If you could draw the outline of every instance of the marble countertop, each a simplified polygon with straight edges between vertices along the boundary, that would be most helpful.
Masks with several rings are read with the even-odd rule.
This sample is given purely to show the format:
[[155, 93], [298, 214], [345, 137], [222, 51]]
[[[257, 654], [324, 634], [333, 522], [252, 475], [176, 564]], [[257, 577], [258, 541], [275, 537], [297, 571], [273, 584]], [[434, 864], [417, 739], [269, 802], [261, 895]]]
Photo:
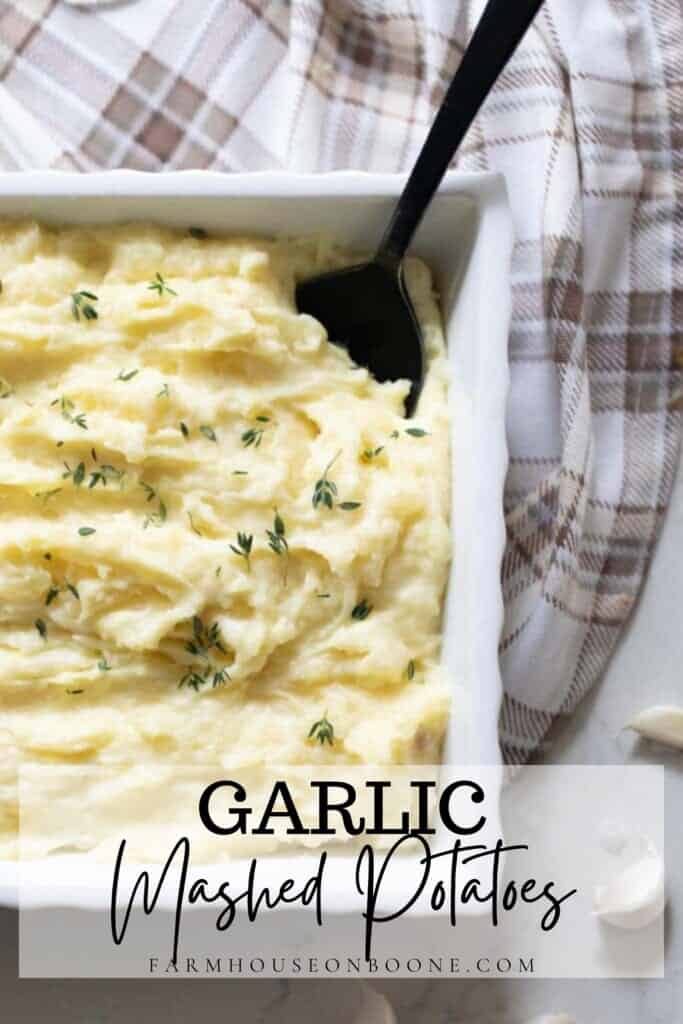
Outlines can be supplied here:
[[[507, 980], [500, 981], [402, 980], [378, 982], [376, 988], [389, 998], [400, 1024], [521, 1024], [534, 1015], [565, 1012], [582, 1024], [672, 1024], [683, 1019], [683, 928], [680, 917], [680, 895], [683, 890], [683, 830], [680, 826], [680, 810], [683, 805], [683, 754], [640, 742], [621, 729], [633, 712], [654, 703], [680, 703], [683, 638], [680, 610], [683, 606], [683, 475], [679, 473], [673, 500], [641, 603], [602, 683], [585, 700], [573, 718], [557, 726], [545, 753], [546, 760], [569, 764], [664, 763], [666, 772], [667, 862], [670, 908], [667, 926], [667, 978], [654, 981], [619, 980], [597, 981]], [[121, 1024], [145, 1019], [146, 1024], [174, 1024], [192, 1019], [203, 1024], [229, 1020], [245, 1024], [303, 1024], [319, 1020], [324, 1007], [326, 1024], [343, 1024], [354, 1019], [363, 995], [359, 982], [226, 981], [203, 984], [179, 981], [166, 986], [148, 982], [33, 982], [16, 980], [16, 913], [0, 910], [0, 996], [4, 1019], [13, 1022], [50, 1020], [51, 1024]]]

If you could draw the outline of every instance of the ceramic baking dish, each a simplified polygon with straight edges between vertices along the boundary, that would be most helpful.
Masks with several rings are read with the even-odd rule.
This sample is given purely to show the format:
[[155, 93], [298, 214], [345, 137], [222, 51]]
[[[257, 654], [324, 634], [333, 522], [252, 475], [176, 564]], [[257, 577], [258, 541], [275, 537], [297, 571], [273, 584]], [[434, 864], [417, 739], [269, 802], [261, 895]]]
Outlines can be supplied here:
[[[503, 180], [499, 176], [449, 174], [414, 240], [413, 250], [431, 266], [439, 292], [450, 354], [451, 384], [454, 561], [444, 616], [443, 658], [453, 683], [453, 712], [445, 750], [445, 764], [494, 766], [494, 781], [487, 792], [491, 830], [496, 833], [500, 772], [497, 724], [501, 695], [497, 648], [502, 618], [500, 567], [504, 538], [502, 502], [506, 463], [505, 410], [508, 381], [507, 342], [510, 306], [509, 266], [512, 243], [512, 229]], [[318, 175], [271, 173], [228, 175], [200, 172], [158, 174], [120, 171], [85, 175], [45, 172], [0, 175], [0, 217], [29, 217], [57, 223], [97, 223], [149, 219], [174, 226], [203, 225], [216, 232], [272, 234], [328, 233], [353, 249], [370, 250], [379, 239], [404, 179], [400, 176], [347, 172]], [[38, 869], [40, 900], [98, 907], [109, 899], [110, 876], [85, 880], [53, 869], [51, 860]], [[0, 861], [0, 903], [17, 903], [17, 865]], [[348, 894], [340, 884], [336, 893], [333, 875], [328, 903], [348, 910]]]

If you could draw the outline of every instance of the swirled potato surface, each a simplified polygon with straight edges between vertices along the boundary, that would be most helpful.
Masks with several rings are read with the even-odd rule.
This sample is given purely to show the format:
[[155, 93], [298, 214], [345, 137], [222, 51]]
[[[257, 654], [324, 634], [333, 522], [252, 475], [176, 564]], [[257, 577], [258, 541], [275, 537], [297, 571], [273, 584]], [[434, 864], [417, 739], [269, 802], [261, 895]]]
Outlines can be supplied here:
[[16, 823], [15, 772], [22, 758], [71, 762], [211, 762], [235, 769], [256, 763], [402, 763], [438, 761], [449, 708], [447, 688], [439, 665], [442, 600], [450, 560], [447, 383], [443, 335], [428, 268], [416, 260], [408, 264], [408, 283], [425, 336], [429, 362], [426, 384], [415, 419], [404, 420], [405, 383], [378, 384], [328, 340], [321, 324], [295, 310], [295, 280], [351, 261], [329, 241], [202, 237], [149, 225], [54, 229], [27, 222], [0, 225], [0, 852], [8, 850]]

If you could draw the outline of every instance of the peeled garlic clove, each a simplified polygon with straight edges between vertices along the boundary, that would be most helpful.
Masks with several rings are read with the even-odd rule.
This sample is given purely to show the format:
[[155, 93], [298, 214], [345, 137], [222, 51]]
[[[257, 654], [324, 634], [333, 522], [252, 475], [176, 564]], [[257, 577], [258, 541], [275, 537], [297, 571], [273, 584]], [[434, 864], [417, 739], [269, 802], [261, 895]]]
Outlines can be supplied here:
[[683, 749], [683, 708], [669, 705], [652, 706], [642, 711], [631, 720], [626, 727], [637, 732], [642, 736], [679, 749]]
[[646, 852], [639, 860], [622, 870], [606, 884], [595, 888], [594, 893], [594, 909], [597, 916], [602, 920], [616, 927], [627, 929], [636, 929], [645, 927], [654, 921], [662, 914], [665, 904], [664, 867], [663, 859], [652, 844], [648, 843]]

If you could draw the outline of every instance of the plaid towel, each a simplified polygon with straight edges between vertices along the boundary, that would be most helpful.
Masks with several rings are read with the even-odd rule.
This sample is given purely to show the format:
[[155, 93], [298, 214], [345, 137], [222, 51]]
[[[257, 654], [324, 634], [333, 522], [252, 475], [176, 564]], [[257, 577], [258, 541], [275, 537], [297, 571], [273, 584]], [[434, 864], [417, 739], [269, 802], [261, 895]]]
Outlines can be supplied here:
[[[512, 385], [508, 424], [511, 460], [506, 493], [508, 541], [502, 572], [507, 614], [500, 650], [506, 691], [500, 733], [508, 761], [525, 761], [541, 742], [556, 715], [569, 712], [599, 678], [640, 591], [669, 497], [678, 456], [680, 415], [671, 399], [681, 382], [674, 366], [683, 331], [683, 84], [683, 27], [679, 0], [551, 0], [487, 103], [458, 158], [462, 168], [501, 170], [507, 176], [517, 231], [513, 270], [514, 310], [510, 342]], [[0, 1], [0, 166], [52, 166], [86, 171], [123, 166], [152, 170], [195, 167], [242, 171], [261, 168], [401, 170], [409, 168], [484, 2], [425, 0], [139, 0], [129, 4], [73, 6], [62, 0]]]

